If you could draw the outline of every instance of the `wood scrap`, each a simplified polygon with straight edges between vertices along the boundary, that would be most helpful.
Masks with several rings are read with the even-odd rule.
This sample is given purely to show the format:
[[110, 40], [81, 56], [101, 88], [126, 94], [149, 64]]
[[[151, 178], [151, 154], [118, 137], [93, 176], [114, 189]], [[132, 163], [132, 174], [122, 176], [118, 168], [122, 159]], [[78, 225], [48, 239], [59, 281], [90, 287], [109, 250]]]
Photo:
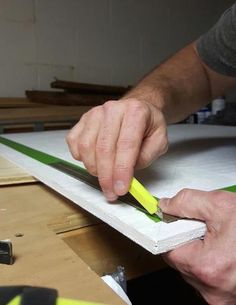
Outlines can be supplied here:
[[55, 105], [62, 105], [73, 106], [77, 105], [84, 106], [95, 106], [100, 105], [109, 100], [116, 100], [120, 98], [131, 88], [130, 86], [126, 87], [91, 84], [58, 80], [51, 83], [51, 89], [59, 89], [56, 91], [28, 90], [25, 92], [27, 97], [34, 103], [39, 103]]
[[120, 96], [124, 94], [129, 90], [131, 89], [131, 86], [124, 87], [120, 86], [112, 86], [106, 85], [92, 84], [75, 82], [60, 80], [55, 80], [55, 81], [51, 83], [51, 88], [62, 89], [63, 89], [69, 92], [74, 92], [86, 94], [91, 94], [112, 95], [116, 95]]
[[48, 105], [42, 104], [32, 103], [29, 99], [25, 98], [18, 97], [10, 98], [6, 97], [8, 98], [1, 97], [0, 100], [0, 109], [5, 108], [26, 108], [41, 107], [45, 107]]
[[110, 99], [116, 99], [119, 98], [115, 95], [93, 94], [88, 94], [90, 93], [84, 94], [67, 92], [57, 91], [48, 91], [30, 90], [26, 90], [26, 95], [32, 102], [37, 103], [48, 104], [52, 105], [81, 106], [96, 106], [102, 104], [106, 101]]

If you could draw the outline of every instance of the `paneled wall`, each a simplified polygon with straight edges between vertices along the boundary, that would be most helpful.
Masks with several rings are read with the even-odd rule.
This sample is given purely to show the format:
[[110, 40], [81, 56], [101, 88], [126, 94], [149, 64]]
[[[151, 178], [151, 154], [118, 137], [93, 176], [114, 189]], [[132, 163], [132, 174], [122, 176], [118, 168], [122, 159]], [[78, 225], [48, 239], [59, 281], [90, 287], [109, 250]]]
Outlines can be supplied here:
[[69, 80], [94, 83], [118, 85], [133, 85], [148, 71], [175, 51], [196, 38], [213, 24], [224, 10], [235, 1], [228, 0], [110, 0], [0, 0], [0, 96], [24, 96], [25, 89], [48, 89], [50, 84], [54, 77]]

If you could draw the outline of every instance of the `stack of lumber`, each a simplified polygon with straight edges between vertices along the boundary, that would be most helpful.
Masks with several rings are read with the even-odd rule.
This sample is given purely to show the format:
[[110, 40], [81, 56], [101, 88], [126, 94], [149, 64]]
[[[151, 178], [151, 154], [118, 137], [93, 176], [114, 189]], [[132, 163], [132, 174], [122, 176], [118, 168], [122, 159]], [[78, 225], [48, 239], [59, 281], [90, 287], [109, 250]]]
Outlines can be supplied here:
[[108, 100], [117, 100], [128, 91], [130, 87], [109, 86], [103, 85], [98, 85], [82, 83], [72, 82], [60, 80], [57, 80], [51, 83], [51, 88], [58, 90], [54, 91], [26, 90], [26, 95], [32, 102], [36, 103], [40, 103], [56, 105], [89, 106], [96, 106], [102, 104]]
[[51, 83], [51, 88], [58, 90], [54, 91], [26, 90], [26, 95], [32, 102], [56, 105], [85, 106], [94, 106], [102, 104], [108, 100], [114, 100], [118, 99], [128, 91], [131, 87], [110, 86], [104, 85], [99, 85], [58, 80]]
[[0, 98], [0, 133], [18, 132], [37, 131], [47, 130], [54, 129], [60, 129], [71, 128], [80, 118], [83, 114], [91, 108], [91, 106], [73, 106], [69, 107], [65, 106], [49, 105], [40, 102], [36, 103], [31, 102], [28, 98]]
[[131, 87], [125, 87], [100, 85], [72, 82], [60, 80], [54, 80], [51, 84], [52, 91], [26, 90], [26, 98], [0, 98], [0, 133], [16, 132], [35, 131], [62, 129], [67, 129], [72, 127], [80, 119], [83, 114], [93, 107], [101, 104], [110, 99], [118, 99], [128, 91]]

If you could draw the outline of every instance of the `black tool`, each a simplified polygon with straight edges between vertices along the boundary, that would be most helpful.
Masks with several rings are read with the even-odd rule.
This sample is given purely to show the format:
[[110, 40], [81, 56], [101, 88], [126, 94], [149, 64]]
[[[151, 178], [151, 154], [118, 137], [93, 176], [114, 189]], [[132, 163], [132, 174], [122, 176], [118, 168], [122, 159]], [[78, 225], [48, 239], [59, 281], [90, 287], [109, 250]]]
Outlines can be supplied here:
[[4, 240], [0, 241], [0, 264], [7, 264], [9, 265], [13, 264], [14, 261], [12, 251], [12, 244], [10, 240]]

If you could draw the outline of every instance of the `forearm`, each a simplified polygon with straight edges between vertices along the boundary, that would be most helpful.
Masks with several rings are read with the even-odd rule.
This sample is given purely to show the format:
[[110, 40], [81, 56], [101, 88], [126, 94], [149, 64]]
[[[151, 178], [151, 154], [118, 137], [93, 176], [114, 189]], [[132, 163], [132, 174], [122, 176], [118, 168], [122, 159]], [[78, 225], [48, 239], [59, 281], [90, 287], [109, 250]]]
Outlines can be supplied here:
[[186, 47], [177, 53], [172, 57], [163, 63], [142, 79], [138, 85], [125, 96], [141, 99], [154, 105], [161, 109], [164, 114], [167, 123], [173, 123], [178, 122], [197, 110], [217, 96], [223, 94], [226, 89], [230, 86], [231, 82], [235, 84], [235, 79], [219, 75], [204, 65], [197, 53], [194, 44], [191, 44]]

